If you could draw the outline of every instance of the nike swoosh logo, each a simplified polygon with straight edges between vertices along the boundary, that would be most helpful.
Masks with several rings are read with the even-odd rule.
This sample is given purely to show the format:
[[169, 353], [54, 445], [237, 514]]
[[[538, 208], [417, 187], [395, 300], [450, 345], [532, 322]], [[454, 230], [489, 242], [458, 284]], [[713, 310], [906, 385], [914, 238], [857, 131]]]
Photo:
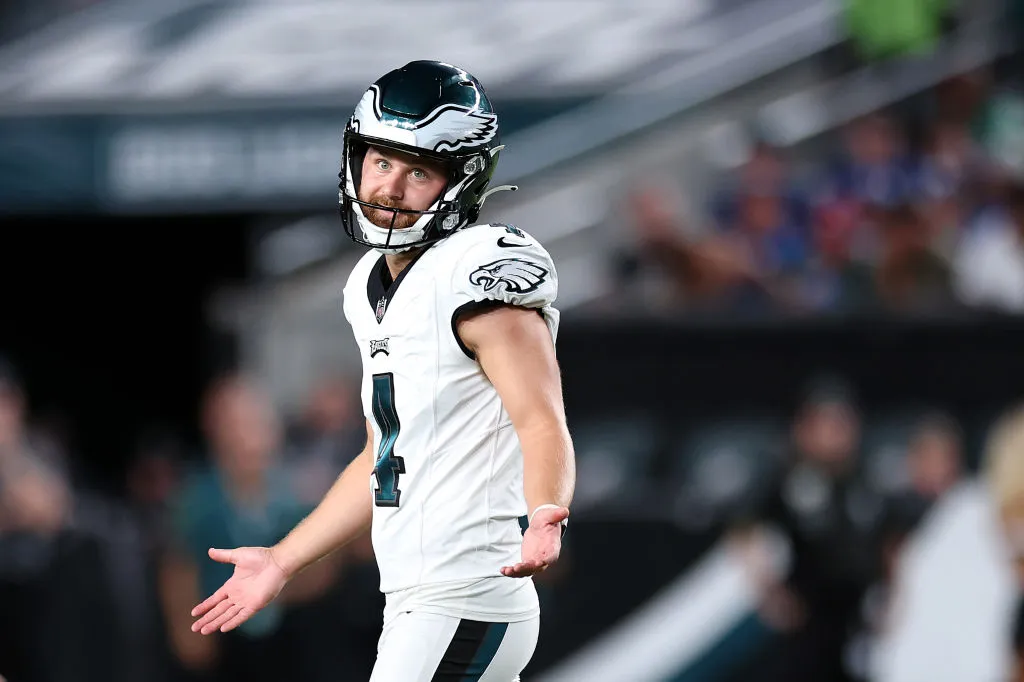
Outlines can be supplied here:
[[500, 237], [497, 241], [497, 246], [504, 248], [524, 248], [530, 245], [529, 244], [519, 243], [514, 243], [506, 242], [504, 237]]

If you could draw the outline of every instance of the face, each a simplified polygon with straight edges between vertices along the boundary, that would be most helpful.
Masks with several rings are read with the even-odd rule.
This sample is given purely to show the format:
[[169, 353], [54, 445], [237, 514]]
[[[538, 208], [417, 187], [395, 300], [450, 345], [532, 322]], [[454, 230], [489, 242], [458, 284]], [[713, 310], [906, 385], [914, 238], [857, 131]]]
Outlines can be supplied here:
[[960, 457], [959, 444], [952, 435], [936, 430], [930, 430], [919, 434], [911, 443], [909, 460], [913, 485], [916, 490], [927, 497], [936, 498], [954, 485], [958, 477]]
[[896, 150], [897, 141], [896, 132], [891, 123], [883, 117], [873, 117], [854, 124], [848, 136], [847, 141], [848, 148], [853, 158], [862, 163], [870, 165], [886, 163], [891, 159]]
[[810, 460], [824, 464], [844, 464], [854, 457], [860, 434], [858, 417], [851, 407], [845, 404], [836, 402], [819, 404], [807, 407], [796, 425], [796, 442], [801, 453]]
[[206, 406], [206, 432], [220, 467], [232, 477], [248, 477], [263, 472], [272, 462], [279, 438], [277, 417], [268, 397], [256, 387], [239, 380], [227, 382], [215, 389]]
[[[358, 196], [360, 200], [382, 206], [415, 211], [427, 210], [437, 199], [446, 186], [448, 178], [443, 165], [436, 161], [391, 150], [369, 147], [364, 159]], [[406, 229], [412, 226], [421, 215], [414, 213], [396, 213], [392, 211], [363, 207], [362, 211], [369, 221], [380, 228], [389, 229], [394, 224], [394, 229]]]
[[785, 168], [781, 159], [775, 151], [766, 145], [759, 145], [754, 151], [750, 159], [740, 172], [743, 180], [747, 186], [765, 188], [772, 191], [776, 190], [782, 185], [785, 178]]
[[756, 233], [770, 232], [782, 222], [782, 206], [780, 198], [774, 195], [749, 194], [745, 197], [742, 203], [742, 214], [744, 226], [748, 229]]

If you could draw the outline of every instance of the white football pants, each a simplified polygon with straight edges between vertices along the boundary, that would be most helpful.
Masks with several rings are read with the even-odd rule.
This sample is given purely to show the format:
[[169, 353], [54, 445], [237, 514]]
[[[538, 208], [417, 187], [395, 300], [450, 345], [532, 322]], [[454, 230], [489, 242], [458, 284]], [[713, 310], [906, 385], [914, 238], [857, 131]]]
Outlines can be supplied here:
[[519, 675], [533, 655], [538, 640], [539, 618], [513, 623], [490, 623], [417, 612], [403, 612], [396, 616], [385, 626], [378, 644], [377, 658], [370, 682], [460, 682], [464, 680], [478, 682], [518, 682]]

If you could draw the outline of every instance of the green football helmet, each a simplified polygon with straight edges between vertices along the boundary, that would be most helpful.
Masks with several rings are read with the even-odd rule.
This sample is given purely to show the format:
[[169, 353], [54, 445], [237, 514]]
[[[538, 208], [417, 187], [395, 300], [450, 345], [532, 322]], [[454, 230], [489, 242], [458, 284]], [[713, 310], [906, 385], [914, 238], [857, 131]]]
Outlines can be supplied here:
[[[514, 185], [488, 189], [500, 152], [498, 118], [480, 82], [461, 68], [435, 61], [414, 61], [381, 77], [364, 93], [345, 129], [339, 182], [339, 204], [342, 223], [348, 236], [357, 242], [385, 253], [399, 252], [433, 243], [476, 221], [481, 207], [491, 193], [504, 189], [515, 190]], [[380, 206], [360, 200], [358, 195], [364, 157], [369, 146], [395, 150], [440, 161], [448, 171], [448, 182], [432, 206], [421, 212]], [[385, 229], [369, 221], [364, 214], [363, 206], [393, 213], [391, 226]], [[400, 213], [415, 213], [420, 216], [410, 228], [394, 229], [395, 220]]]

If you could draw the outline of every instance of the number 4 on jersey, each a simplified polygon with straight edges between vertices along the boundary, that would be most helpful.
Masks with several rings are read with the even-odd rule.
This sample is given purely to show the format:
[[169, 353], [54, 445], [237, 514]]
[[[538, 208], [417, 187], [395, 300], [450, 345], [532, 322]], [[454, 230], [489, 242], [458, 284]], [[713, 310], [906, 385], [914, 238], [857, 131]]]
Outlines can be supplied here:
[[393, 373], [375, 374], [372, 379], [372, 409], [375, 420], [381, 432], [381, 440], [373, 473], [378, 488], [374, 491], [374, 501], [376, 506], [385, 507], [399, 507], [400, 493], [398, 486], [400, 474], [405, 473], [404, 459], [394, 455], [394, 446], [400, 431], [400, 425], [395, 406]]

